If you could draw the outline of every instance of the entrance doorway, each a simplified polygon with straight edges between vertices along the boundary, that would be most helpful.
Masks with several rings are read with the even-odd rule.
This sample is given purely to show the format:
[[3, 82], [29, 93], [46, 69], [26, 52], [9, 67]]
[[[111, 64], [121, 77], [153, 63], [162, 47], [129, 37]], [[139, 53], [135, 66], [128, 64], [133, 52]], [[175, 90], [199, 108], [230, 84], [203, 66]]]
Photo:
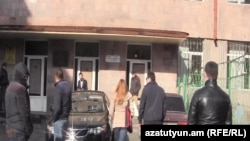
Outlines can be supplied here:
[[127, 80], [128, 78], [127, 82], [130, 84], [128, 84], [129, 88], [131, 87], [132, 71], [134, 70], [139, 78], [141, 83], [141, 88], [139, 92], [138, 97], [140, 99], [143, 87], [146, 85], [146, 79], [148, 71], [150, 71], [151, 66], [151, 62], [150, 61], [138, 60], [128, 60], [127, 63]]
[[76, 69], [75, 87], [75, 91], [77, 88], [78, 80], [80, 79], [79, 77], [79, 73], [81, 73], [83, 74], [83, 78], [86, 79], [87, 83], [88, 90], [98, 90], [98, 64], [99, 66], [98, 58], [89, 58], [79, 57], [75, 60], [76, 62], [75, 67], [76, 65], [75, 71]]
[[27, 67], [30, 73], [30, 76], [28, 80], [29, 87], [28, 91], [30, 95], [30, 99], [31, 111], [41, 111], [46, 112], [47, 105], [46, 86], [47, 67], [47, 57], [43, 56], [25, 56], [25, 61], [27, 65]]
[[151, 44], [128, 44], [127, 47], [127, 72], [126, 77], [127, 75], [127, 81], [129, 88], [131, 87], [131, 83], [132, 73], [131, 75], [132, 70], [134, 70], [140, 79], [141, 83], [141, 88], [139, 92], [138, 97], [140, 99], [142, 91], [143, 88], [146, 83], [146, 77], [149, 70], [150, 72], [151, 68], [151, 48], [152, 48]]

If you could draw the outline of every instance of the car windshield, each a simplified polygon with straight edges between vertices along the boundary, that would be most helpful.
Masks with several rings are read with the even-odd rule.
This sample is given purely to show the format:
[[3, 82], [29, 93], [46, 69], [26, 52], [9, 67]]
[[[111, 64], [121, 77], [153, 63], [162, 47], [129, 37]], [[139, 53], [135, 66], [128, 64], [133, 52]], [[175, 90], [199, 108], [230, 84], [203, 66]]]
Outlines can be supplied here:
[[87, 94], [73, 94], [72, 97], [72, 112], [75, 113], [95, 113], [104, 112], [105, 108], [104, 103], [104, 99], [102, 95], [98, 95], [94, 94], [93, 95]]
[[167, 97], [167, 110], [170, 111], [176, 111], [185, 112], [184, 102], [183, 101], [182, 97], [168, 96]]

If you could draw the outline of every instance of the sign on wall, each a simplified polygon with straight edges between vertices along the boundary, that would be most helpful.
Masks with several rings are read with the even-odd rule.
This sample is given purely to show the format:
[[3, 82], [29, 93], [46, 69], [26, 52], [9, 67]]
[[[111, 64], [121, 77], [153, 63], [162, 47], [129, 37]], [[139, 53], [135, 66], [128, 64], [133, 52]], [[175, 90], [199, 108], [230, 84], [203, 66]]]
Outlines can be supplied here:
[[106, 55], [105, 60], [105, 62], [112, 63], [120, 63], [120, 56], [118, 55]]
[[16, 48], [14, 47], [7, 47], [5, 50], [5, 60], [7, 64], [15, 64], [16, 62], [16, 56], [15, 58], [16, 54]]

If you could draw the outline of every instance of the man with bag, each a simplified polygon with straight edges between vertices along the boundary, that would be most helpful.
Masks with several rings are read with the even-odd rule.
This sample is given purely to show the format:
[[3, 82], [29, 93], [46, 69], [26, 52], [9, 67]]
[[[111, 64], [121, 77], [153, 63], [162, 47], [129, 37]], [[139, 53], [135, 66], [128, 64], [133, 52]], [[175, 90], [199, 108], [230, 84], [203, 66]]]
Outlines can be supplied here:
[[[127, 132], [131, 132], [131, 128], [128, 128], [128, 121], [131, 121], [133, 113], [133, 109], [131, 104], [130, 104], [132, 101], [132, 96], [130, 92], [128, 90], [127, 85], [124, 79], [120, 79], [120, 80], [117, 85], [116, 89], [113, 95], [112, 95], [110, 107], [109, 111], [110, 117], [112, 121], [112, 126], [113, 130], [112, 135], [112, 141], [127, 141], [128, 137]], [[130, 114], [127, 110], [131, 110], [131, 116]]]

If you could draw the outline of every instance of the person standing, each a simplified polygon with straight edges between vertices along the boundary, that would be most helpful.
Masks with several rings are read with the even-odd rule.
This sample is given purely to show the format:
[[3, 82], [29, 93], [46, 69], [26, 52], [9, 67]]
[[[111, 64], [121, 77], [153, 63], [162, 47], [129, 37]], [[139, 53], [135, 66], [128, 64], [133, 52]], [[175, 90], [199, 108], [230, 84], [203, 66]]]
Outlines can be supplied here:
[[29, 72], [25, 64], [21, 62], [15, 66], [13, 74], [13, 81], [11, 81], [8, 87], [7, 87], [5, 100], [6, 102], [6, 132], [10, 141], [27, 141], [30, 137], [33, 131], [33, 125], [31, 121], [30, 102], [29, 95], [27, 89], [28, 88], [27, 81], [29, 76]]
[[205, 72], [204, 74], [206, 82], [204, 87], [196, 91], [193, 96], [191, 101], [189, 110], [188, 115], [188, 124], [191, 125], [203, 125], [210, 124], [219, 125], [232, 124], [232, 113], [230, 97], [217, 85], [218, 67], [217, 63], [211, 61], [205, 64]]
[[78, 80], [78, 82], [77, 89], [80, 90], [85, 91], [83, 90], [88, 90], [88, 87], [87, 80], [83, 78], [83, 74], [81, 73], [79, 73], [79, 76], [80, 80]]
[[8, 73], [6, 69], [7, 69], [7, 63], [5, 62], [3, 63], [2, 63], [0, 71], [0, 109], [1, 111], [5, 111], [5, 97], [6, 89], [9, 84]]
[[134, 109], [137, 117], [138, 115], [138, 106], [137, 108], [138, 104], [138, 98], [139, 92], [141, 88], [141, 84], [140, 79], [137, 75], [135, 71], [133, 69], [132, 74], [131, 82], [130, 93], [132, 94], [133, 98]]
[[128, 90], [127, 85], [124, 79], [120, 79], [120, 81], [119, 81], [114, 94], [113, 93], [112, 99], [110, 104], [110, 108], [109, 110], [110, 116], [113, 122], [112, 121], [113, 135], [113, 141], [127, 141], [128, 137], [127, 132], [127, 130], [125, 126], [126, 119], [125, 114], [126, 106], [130, 106], [129, 107], [133, 116], [133, 111], [132, 104], [130, 104], [132, 101], [132, 96], [130, 92]]
[[165, 118], [166, 108], [166, 96], [164, 91], [156, 82], [155, 73], [153, 72], [149, 72], [146, 79], [147, 83], [142, 92], [142, 93], [139, 110], [139, 116], [138, 118], [140, 126], [141, 124], [146, 125], [154, 124], [155, 125], [159, 125], [163, 124], [164, 116]]
[[54, 77], [55, 83], [55, 88], [53, 108], [53, 116], [52, 114], [53, 121], [54, 137], [54, 141], [65, 141], [65, 131], [67, 130], [68, 126], [68, 120], [71, 109], [71, 104], [72, 100], [71, 95], [71, 89], [70, 84], [66, 81], [64, 79], [63, 70], [59, 69], [58, 69]]

